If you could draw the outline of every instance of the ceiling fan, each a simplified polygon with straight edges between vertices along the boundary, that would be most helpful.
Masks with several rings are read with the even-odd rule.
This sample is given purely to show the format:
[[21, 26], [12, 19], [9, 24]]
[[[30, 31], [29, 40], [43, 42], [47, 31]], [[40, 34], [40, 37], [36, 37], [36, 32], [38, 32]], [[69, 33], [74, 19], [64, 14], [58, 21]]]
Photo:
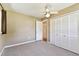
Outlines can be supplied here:
[[50, 8], [53, 8], [48, 6], [50, 5], [46, 5], [44, 9], [44, 12], [43, 13], [46, 18], [48, 18], [52, 15], [58, 14], [58, 11], [53, 10]]

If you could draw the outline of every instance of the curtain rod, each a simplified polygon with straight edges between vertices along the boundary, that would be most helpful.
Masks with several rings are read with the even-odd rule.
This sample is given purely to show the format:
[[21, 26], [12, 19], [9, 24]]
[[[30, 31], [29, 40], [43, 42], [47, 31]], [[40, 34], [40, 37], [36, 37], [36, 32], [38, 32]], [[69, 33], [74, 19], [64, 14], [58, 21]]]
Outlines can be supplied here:
[[0, 4], [1, 7], [4, 11], [4, 9], [1, 3]]

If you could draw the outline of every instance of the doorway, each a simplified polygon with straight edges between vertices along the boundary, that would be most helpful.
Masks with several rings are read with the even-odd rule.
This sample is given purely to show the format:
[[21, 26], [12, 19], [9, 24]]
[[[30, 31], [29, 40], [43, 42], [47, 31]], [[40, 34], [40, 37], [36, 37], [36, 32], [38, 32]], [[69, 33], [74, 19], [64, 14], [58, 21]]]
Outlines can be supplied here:
[[47, 41], [48, 39], [48, 21], [44, 21], [43, 24], [43, 41]]

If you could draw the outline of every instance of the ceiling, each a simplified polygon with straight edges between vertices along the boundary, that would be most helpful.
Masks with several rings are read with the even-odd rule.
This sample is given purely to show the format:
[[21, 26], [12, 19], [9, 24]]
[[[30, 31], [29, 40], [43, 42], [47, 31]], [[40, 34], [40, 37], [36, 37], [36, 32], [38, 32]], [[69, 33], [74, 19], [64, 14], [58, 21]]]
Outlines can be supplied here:
[[40, 18], [44, 16], [43, 14], [45, 6], [48, 5], [50, 10], [53, 10], [58, 11], [69, 6], [73, 4], [74, 3], [4, 3], [2, 4], [5, 9], [8, 10], [18, 12], [23, 14], [32, 16]]

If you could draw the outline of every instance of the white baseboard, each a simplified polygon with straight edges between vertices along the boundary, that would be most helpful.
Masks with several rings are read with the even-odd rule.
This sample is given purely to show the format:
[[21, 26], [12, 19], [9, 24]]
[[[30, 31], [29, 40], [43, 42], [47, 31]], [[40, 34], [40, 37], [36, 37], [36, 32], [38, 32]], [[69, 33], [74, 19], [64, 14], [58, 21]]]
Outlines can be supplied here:
[[0, 53], [0, 57], [1, 56], [5, 48], [4, 46]]
[[33, 43], [31, 42], [39, 41], [37, 40], [34, 40], [30, 41], [19, 43], [11, 45], [5, 46], [5, 48], [13, 47], [14, 46], [18, 46], [24, 44]]
[[1, 52], [0, 51], [0, 56], [1, 56], [5, 48], [13, 47], [14, 46], [18, 46], [24, 44], [26, 44], [38, 41], [40, 40], [33, 40], [31, 41], [30, 41], [19, 43], [11, 45], [5, 46], [3, 48]]

